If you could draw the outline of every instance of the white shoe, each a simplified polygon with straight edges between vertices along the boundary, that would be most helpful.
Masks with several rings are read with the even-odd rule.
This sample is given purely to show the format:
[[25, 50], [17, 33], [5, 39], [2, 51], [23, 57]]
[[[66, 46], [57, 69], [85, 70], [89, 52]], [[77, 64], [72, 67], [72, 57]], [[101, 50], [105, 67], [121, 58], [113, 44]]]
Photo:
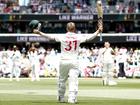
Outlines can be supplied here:
[[16, 81], [19, 82], [20, 81], [19, 78], [16, 78]]
[[126, 77], [118, 77], [118, 79], [126, 79]]
[[109, 84], [109, 80], [106, 78], [104, 78], [103, 81], [103, 86], [107, 86]]
[[73, 104], [77, 103], [74, 101], [76, 100], [70, 100], [69, 98], [68, 103]]
[[58, 96], [58, 101], [61, 103], [65, 103], [65, 101], [64, 97], [60, 96]]
[[108, 81], [107, 80], [103, 80], [103, 86], [104, 86], [108, 85]]
[[68, 103], [74, 104], [78, 102], [77, 101], [76, 99], [68, 99]]
[[117, 85], [117, 82], [113, 81], [109, 81], [108, 84], [110, 86]]
[[123, 77], [123, 79], [126, 79], [126, 77]]
[[118, 79], [123, 79], [123, 77], [118, 77]]
[[35, 82], [35, 78], [31, 78], [32, 83], [34, 80]]

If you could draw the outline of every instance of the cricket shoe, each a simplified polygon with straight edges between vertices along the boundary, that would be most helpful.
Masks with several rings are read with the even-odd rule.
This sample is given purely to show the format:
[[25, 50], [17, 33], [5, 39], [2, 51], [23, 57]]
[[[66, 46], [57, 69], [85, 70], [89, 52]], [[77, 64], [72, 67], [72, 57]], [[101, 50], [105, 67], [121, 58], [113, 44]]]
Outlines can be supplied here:
[[65, 98], [61, 96], [58, 96], [58, 101], [61, 103], [65, 103]]
[[108, 84], [108, 80], [104, 79], [103, 82], [103, 86], [107, 86]]
[[117, 85], [117, 82], [113, 81], [109, 81], [108, 84], [110, 86]]
[[75, 104], [77, 103], [77, 99], [68, 99], [68, 103]]
[[118, 79], [126, 79], [126, 77], [118, 77]]

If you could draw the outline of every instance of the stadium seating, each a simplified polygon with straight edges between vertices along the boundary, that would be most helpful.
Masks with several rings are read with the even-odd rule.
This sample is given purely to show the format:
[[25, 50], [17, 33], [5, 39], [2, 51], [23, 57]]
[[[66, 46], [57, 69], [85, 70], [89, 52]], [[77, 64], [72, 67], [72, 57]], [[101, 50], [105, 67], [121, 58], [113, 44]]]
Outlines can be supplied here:
[[[95, 2], [96, 1], [88, 0], [79, 0], [79, 2], [75, 0], [68, 0], [70, 1], [64, 0], [63, 1], [61, 0], [27, 0], [28, 1], [24, 0], [0, 0], [0, 8], [1, 6], [0, 12], [3, 13], [96, 13]], [[138, 0], [129, 0], [131, 1], [125, 0], [101, 0], [103, 1], [104, 11], [106, 13], [125, 13], [129, 12], [131, 13], [135, 13], [139, 12], [140, 8], [140, 1]]]

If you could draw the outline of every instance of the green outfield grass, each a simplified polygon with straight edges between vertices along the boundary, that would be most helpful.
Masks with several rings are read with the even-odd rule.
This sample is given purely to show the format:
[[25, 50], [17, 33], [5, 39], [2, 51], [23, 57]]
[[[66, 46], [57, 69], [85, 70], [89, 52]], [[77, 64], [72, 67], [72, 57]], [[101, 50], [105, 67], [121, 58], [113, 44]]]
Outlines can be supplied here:
[[[116, 80], [118, 83], [118, 85], [116, 86], [102, 86], [102, 82], [100, 78], [81, 78], [83, 79], [79, 79], [79, 88], [78, 101], [77, 105], [140, 105], [140, 79], [136, 79]], [[67, 103], [58, 103], [56, 99], [57, 91], [57, 80], [55, 79], [45, 78], [47, 79], [40, 79], [42, 80], [38, 82], [36, 81], [32, 82], [28, 79], [21, 79], [21, 81], [19, 82], [13, 81], [11, 82], [7, 79], [0, 79], [0, 105], [70, 105]], [[67, 98], [67, 92], [66, 94], [66, 100]]]

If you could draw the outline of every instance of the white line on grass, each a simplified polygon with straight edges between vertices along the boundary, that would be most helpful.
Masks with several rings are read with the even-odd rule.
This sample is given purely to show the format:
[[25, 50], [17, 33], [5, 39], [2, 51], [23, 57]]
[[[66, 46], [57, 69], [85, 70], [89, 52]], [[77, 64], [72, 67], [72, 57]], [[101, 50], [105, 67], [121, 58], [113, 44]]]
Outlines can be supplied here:
[[[116, 89], [107, 89], [101, 90], [103, 89], [89, 90], [85, 90], [81, 89], [83, 90], [79, 90], [79, 92], [78, 96], [83, 97], [94, 97], [101, 98], [99, 97], [109, 98], [124, 99], [140, 99], [140, 89], [118, 89], [120, 90]], [[46, 89], [48, 90], [0, 90], [0, 94], [19, 94], [23, 95], [21, 94], [26, 95], [55, 95], [55, 96], [57, 95], [57, 91], [56, 90], [52, 90]]]

